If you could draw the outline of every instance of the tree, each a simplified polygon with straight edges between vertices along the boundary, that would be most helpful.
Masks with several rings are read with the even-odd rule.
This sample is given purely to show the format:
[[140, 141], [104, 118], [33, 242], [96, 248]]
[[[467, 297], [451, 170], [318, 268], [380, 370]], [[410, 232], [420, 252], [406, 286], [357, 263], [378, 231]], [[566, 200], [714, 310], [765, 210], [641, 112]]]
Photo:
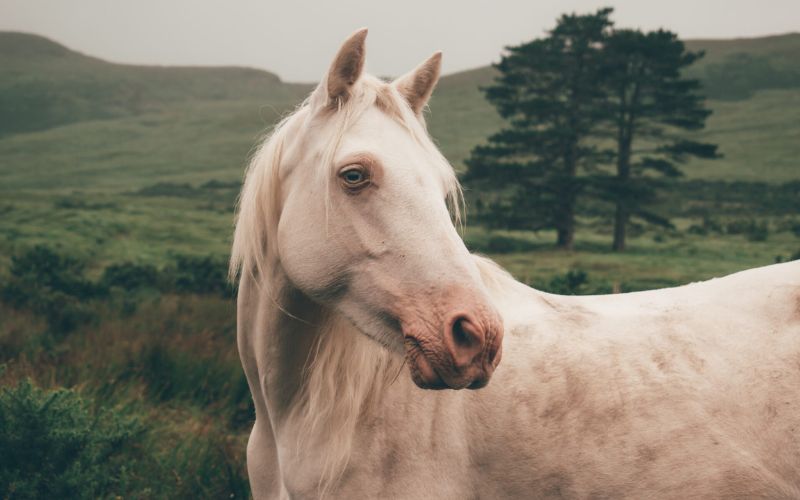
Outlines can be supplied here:
[[718, 157], [716, 145], [689, 140], [680, 135], [682, 131], [702, 129], [710, 112], [705, 106], [703, 97], [698, 93], [700, 81], [682, 77], [682, 72], [704, 54], [696, 52], [689, 52], [673, 32], [661, 30], [645, 33], [638, 30], [616, 30], [607, 38], [603, 53], [605, 68], [602, 81], [608, 90], [609, 118], [615, 133], [616, 149], [616, 174], [600, 189], [615, 204], [613, 250], [624, 251], [626, 243], [626, 229], [631, 217], [635, 216], [652, 223], [668, 225], [668, 221], [647, 209], [657, 194], [659, 176], [676, 177], [683, 175], [678, 166], [690, 157], [713, 158]]
[[509, 209], [535, 214], [538, 221], [535, 229], [550, 227], [557, 229], [557, 246], [567, 249], [572, 247], [574, 238], [576, 202], [604, 152], [588, 140], [606, 117], [606, 89], [599, 83], [603, 69], [601, 52], [612, 25], [609, 16], [613, 9], [606, 8], [589, 15], [563, 15], [546, 38], [507, 48], [507, 52], [494, 67], [500, 72], [492, 86], [483, 89], [487, 98], [508, 122], [508, 127], [490, 137], [487, 144], [475, 148], [467, 162], [468, 169], [465, 182], [483, 180], [504, 191], [511, 203]]

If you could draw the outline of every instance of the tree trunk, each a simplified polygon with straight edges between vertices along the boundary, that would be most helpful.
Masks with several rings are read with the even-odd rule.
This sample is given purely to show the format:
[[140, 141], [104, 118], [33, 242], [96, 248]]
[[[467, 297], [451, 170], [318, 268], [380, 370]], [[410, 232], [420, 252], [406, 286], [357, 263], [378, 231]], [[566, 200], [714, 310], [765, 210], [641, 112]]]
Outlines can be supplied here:
[[626, 208], [621, 200], [618, 200], [616, 204], [614, 227], [614, 237], [612, 247], [613, 251], [621, 252], [625, 250], [626, 246], [626, 228], [629, 215]]
[[572, 250], [573, 248], [575, 228], [574, 225], [574, 215], [572, 212], [572, 206], [562, 207], [563, 213], [559, 213], [557, 217], [557, 247], [564, 250]]
[[624, 135], [618, 147], [617, 178], [617, 186], [620, 188], [618, 193], [615, 205], [614, 236], [612, 246], [612, 250], [618, 252], [624, 251], [626, 247], [626, 229], [629, 218], [628, 201], [627, 197], [631, 195], [626, 188], [630, 178], [630, 166], [631, 144], [630, 140]]
[[575, 206], [577, 199], [577, 190], [576, 183], [578, 156], [578, 137], [573, 137], [570, 141], [563, 158], [563, 176], [558, 183], [559, 200], [557, 212], [555, 218], [557, 233], [557, 247], [566, 250], [572, 250], [573, 246], [575, 230]]

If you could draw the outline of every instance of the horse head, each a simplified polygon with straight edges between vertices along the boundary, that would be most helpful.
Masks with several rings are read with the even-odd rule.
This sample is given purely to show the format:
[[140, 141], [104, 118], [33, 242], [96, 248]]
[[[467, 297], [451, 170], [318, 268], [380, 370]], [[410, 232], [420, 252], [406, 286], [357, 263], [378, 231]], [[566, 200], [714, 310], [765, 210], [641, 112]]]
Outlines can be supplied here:
[[[423, 388], [478, 388], [486, 385], [500, 360], [503, 326], [473, 259], [456, 230], [461, 192], [454, 171], [429, 138], [422, 113], [440, 76], [441, 54], [437, 52], [418, 67], [390, 83], [364, 73], [366, 30], [357, 31], [344, 42], [325, 77], [300, 109], [281, 124], [270, 141], [275, 164], [272, 174], [248, 174], [242, 200], [264, 193], [247, 184], [272, 183], [270, 203], [261, 202], [272, 215], [274, 226], [264, 238], [274, 258], [295, 288], [313, 300], [349, 319], [359, 331], [391, 350], [405, 355], [414, 383]], [[237, 226], [237, 240], [242, 224], [243, 208]]]

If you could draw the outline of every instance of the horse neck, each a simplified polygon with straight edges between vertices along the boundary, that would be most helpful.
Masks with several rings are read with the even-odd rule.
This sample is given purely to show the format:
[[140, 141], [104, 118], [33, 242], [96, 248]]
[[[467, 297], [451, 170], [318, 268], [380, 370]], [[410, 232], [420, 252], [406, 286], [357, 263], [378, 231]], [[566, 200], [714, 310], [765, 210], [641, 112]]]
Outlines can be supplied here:
[[[258, 309], [259, 325], [239, 349], [253, 353], [258, 367], [258, 380], [264, 385], [263, 392], [272, 422], [281, 428], [284, 421], [291, 421], [310, 434], [358, 417], [370, 402], [375, 400], [384, 386], [400, 369], [403, 358], [388, 351], [355, 329], [351, 323], [329, 308], [315, 302], [292, 285], [281, 268], [277, 265], [271, 269], [270, 288], [256, 286], [253, 279], [246, 284], [257, 297], [257, 304], [244, 302], [244, 307], [252, 312], [254, 305]], [[240, 310], [240, 323], [245, 315]]]

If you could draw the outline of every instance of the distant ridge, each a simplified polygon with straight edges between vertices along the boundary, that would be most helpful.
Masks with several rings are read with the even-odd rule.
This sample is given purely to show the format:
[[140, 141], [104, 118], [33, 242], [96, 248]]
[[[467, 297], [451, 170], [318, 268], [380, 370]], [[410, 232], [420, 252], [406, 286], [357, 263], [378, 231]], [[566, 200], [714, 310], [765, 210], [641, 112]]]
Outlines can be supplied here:
[[15, 32], [0, 32], [0, 117], [0, 136], [27, 131], [42, 130], [53, 126], [87, 120], [111, 118], [138, 114], [168, 105], [195, 100], [226, 100], [259, 99], [266, 102], [298, 99], [307, 92], [309, 86], [282, 82], [277, 75], [257, 69], [240, 67], [189, 67], [141, 66], [111, 63], [73, 51], [51, 40], [37, 35]]

